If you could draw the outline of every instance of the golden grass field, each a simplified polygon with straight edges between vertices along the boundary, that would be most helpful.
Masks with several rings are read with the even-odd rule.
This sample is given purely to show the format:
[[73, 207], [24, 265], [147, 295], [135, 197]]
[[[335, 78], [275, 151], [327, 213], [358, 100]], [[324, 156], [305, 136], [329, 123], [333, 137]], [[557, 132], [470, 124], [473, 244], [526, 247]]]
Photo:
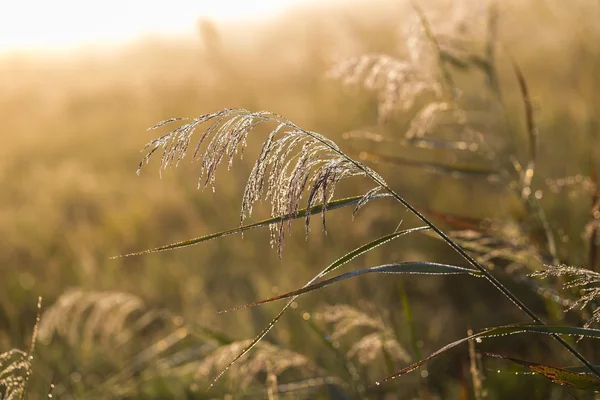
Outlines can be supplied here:
[[[181, 41], [153, 38], [116, 48], [52, 54], [11, 53], [0, 56], [0, 354], [12, 348], [28, 349], [36, 319], [38, 296], [42, 296], [42, 315], [27, 398], [44, 398], [49, 391], [59, 398], [238, 398], [533, 399], [594, 398], [594, 394], [550, 383], [541, 376], [519, 375], [507, 360], [485, 359], [483, 392], [476, 392], [467, 345], [448, 353], [413, 373], [380, 386], [367, 386], [473, 330], [529, 320], [484, 281], [466, 277], [372, 275], [352, 279], [304, 296], [254, 350], [233, 367], [207, 392], [213, 378], [281, 309], [278, 303], [221, 314], [224, 310], [296, 289], [333, 261], [358, 246], [397, 229], [419, 226], [417, 219], [389, 198], [370, 203], [353, 219], [350, 209], [330, 212], [325, 235], [315, 215], [306, 241], [301, 220], [287, 236], [281, 260], [270, 246], [268, 227], [178, 250], [114, 259], [110, 257], [147, 249], [239, 226], [242, 192], [267, 130], [252, 132], [244, 158], [218, 170], [215, 189], [197, 190], [200, 163], [186, 159], [177, 167], [160, 171], [155, 159], [136, 176], [144, 145], [160, 133], [145, 129], [168, 117], [193, 117], [231, 107], [272, 111], [333, 140], [348, 154], [369, 164], [368, 152], [422, 161], [426, 168], [370, 163], [400, 195], [447, 231], [455, 229], [449, 215], [526, 224], [530, 216], [517, 197], [507, 194], [506, 187], [477, 177], [464, 179], [428, 171], [427, 165], [477, 162], [477, 156], [389, 145], [381, 142], [347, 138], [353, 129], [370, 129], [388, 137], [402, 137], [427, 97], [419, 97], [411, 109], [395, 112], [378, 128], [378, 96], [374, 91], [327, 78], [327, 73], [338, 60], [370, 53], [406, 57], [403, 28], [414, 11], [405, 3], [379, 0], [291, 11], [279, 19], [233, 26], [199, 20], [197, 36]], [[488, 142], [507, 166], [512, 158], [526, 162], [528, 137], [522, 99], [510, 60], [514, 59], [526, 80], [534, 108], [539, 143], [533, 188], [544, 192], [539, 202], [557, 239], [557, 257], [562, 263], [588, 267], [589, 242], [581, 232], [589, 220], [592, 196], [585, 186], [599, 167], [600, 63], [598, 5], [587, 1], [515, 0], [498, 4], [496, 62], [509, 130], [490, 118]], [[467, 265], [440, 241], [418, 232], [354, 259], [351, 270], [393, 262], [419, 260]], [[419, 4], [440, 36], [474, 30], [473, 44], [484, 40], [486, 9], [475, 2], [460, 9], [450, 2], [426, 1]], [[483, 343], [480, 350], [560, 366], [577, 362], [547, 337], [517, 336]], [[506, 262], [491, 266], [545, 320], [572, 325], [584, 323], [505, 271]], [[484, 77], [474, 68], [449, 67], [464, 100], [476, 108], [490, 102]], [[363, 194], [373, 186], [363, 179], [353, 178], [340, 184], [335, 198]], [[352, 346], [374, 331], [391, 342], [387, 351]], [[545, 180], [571, 177], [578, 189], [550, 190]], [[597, 342], [579, 346], [592, 362], [600, 356]], [[269, 217], [269, 204], [257, 205], [252, 222]], [[524, 248], [542, 247], [535, 225]], [[534, 260], [516, 275], [521, 276], [543, 266]], [[552, 287], [561, 292], [560, 279]]]

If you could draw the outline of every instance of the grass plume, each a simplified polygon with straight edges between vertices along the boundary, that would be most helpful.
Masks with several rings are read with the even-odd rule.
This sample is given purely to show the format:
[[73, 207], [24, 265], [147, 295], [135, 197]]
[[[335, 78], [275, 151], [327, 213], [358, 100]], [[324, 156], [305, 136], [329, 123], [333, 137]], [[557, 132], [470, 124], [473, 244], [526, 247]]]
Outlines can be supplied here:
[[[243, 154], [249, 132], [262, 123], [275, 124], [265, 141], [248, 179], [242, 199], [241, 222], [252, 214], [254, 204], [262, 199], [270, 201], [272, 218], [284, 215], [296, 216], [300, 211], [301, 200], [306, 195], [307, 211], [321, 203], [323, 230], [325, 225], [326, 204], [332, 199], [336, 185], [342, 180], [350, 177], [372, 175], [377, 176], [379, 182], [384, 183], [383, 179], [372, 170], [345, 156], [334, 142], [317, 133], [305, 130], [279, 115], [268, 112], [252, 112], [242, 109], [228, 109], [205, 115], [195, 118], [147, 144], [147, 153], [140, 164], [141, 169], [158, 149], [163, 148], [160, 164], [161, 170], [173, 164], [177, 165], [187, 154], [193, 135], [200, 125], [209, 124], [200, 134], [192, 159], [201, 161], [199, 183], [203, 187], [214, 184], [218, 165], [227, 157], [230, 168], [237, 153]], [[280, 255], [283, 249], [286, 226], [291, 227], [291, 219], [271, 225], [272, 244]], [[155, 129], [184, 119], [172, 119], [161, 122], [150, 129]], [[305, 217], [307, 235], [309, 230], [310, 212]], [[372, 192], [367, 192], [362, 204], [372, 198]], [[205, 148], [201, 147], [204, 142], [208, 142]]]

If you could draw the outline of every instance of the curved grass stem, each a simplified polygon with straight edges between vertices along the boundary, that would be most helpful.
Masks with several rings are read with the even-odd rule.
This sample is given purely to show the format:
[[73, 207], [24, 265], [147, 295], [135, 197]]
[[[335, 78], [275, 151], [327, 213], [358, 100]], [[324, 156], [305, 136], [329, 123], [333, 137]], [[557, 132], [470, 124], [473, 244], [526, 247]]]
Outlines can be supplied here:
[[[291, 126], [301, 130], [310, 136], [321, 142], [362, 170], [365, 174], [368, 177], [383, 188], [393, 197], [424, 223], [455, 251], [482, 274], [494, 287], [526, 314], [536, 323], [546, 325], [544, 321], [540, 318], [521, 300], [484, 267], [427, 218], [394, 190], [375, 173], [328, 143], [324, 141], [317, 135], [312, 132], [305, 130], [290, 122]], [[588, 368], [591, 372], [600, 378], [600, 373], [583, 355], [560, 336], [552, 333], [552, 337], [556, 340]]]

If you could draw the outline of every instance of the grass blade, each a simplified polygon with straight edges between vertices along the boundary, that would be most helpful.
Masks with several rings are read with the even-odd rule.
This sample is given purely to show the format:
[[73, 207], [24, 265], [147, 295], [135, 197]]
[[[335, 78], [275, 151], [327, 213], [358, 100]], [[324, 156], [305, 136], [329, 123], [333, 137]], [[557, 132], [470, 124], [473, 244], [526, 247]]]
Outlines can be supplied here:
[[428, 262], [417, 261], [411, 262], [388, 264], [349, 272], [326, 280], [305, 286], [297, 290], [292, 291], [263, 300], [240, 306], [223, 312], [231, 311], [243, 308], [247, 308], [287, 298], [300, 296], [307, 293], [353, 277], [370, 273], [407, 274], [448, 275], [463, 274], [470, 274], [479, 277], [484, 276], [479, 272], [472, 269], [450, 265]]
[[485, 220], [477, 218], [468, 217], [441, 212], [436, 211], [429, 209], [424, 209], [423, 211], [428, 214], [437, 219], [451, 226], [452, 228], [464, 230], [465, 229], [477, 231], [482, 231]]
[[[598, 214], [600, 211], [600, 198], [597, 177], [593, 159], [590, 159], [590, 178], [593, 184], [593, 189], [591, 201], [592, 202], [591, 213], [591, 221], [598, 219]], [[598, 271], [597, 262], [597, 253], [598, 251], [597, 247], [598, 227], [596, 226], [590, 225], [591, 229], [588, 242], [589, 248], [589, 255], [588, 268], [594, 271]]]
[[[285, 215], [267, 219], [254, 223], [223, 231], [159, 247], [132, 253], [111, 257], [113, 259], [135, 256], [176, 249], [190, 246], [222, 237], [240, 233], [249, 230], [289, 220], [304, 218], [308, 215], [319, 214], [323, 209], [323, 205], [320, 204], [312, 207], [299, 210], [297, 213]], [[353, 205], [358, 204], [364, 196], [356, 196], [337, 200], [326, 203], [326, 210], [328, 211]], [[379, 194], [371, 196], [371, 199], [390, 197], [388, 194]]]
[[440, 163], [418, 161], [396, 156], [391, 156], [378, 153], [362, 151], [359, 157], [363, 160], [378, 163], [385, 163], [400, 166], [416, 167], [421, 168], [433, 173], [448, 175], [456, 178], [479, 177], [485, 178], [488, 182], [498, 182], [500, 177], [495, 170], [482, 166], [460, 165], [448, 165]]
[[485, 353], [486, 355], [511, 361], [512, 362], [523, 366], [535, 373], [542, 375], [554, 383], [561, 385], [565, 385], [576, 389], [588, 391], [600, 391], [600, 381], [597, 377], [575, 372], [565, 369], [547, 365], [504, 356], [490, 353]]
[[528, 147], [529, 159], [526, 170], [523, 176], [522, 189], [522, 198], [524, 199], [528, 198], [531, 193], [531, 185], [534, 174], [537, 155], [537, 140], [538, 132], [533, 115], [533, 104], [531, 100], [527, 84], [520, 68], [514, 59], [511, 58], [512, 67], [517, 78], [525, 109], [526, 125], [528, 137], [529, 145]]
[[558, 335], [580, 336], [589, 338], [600, 339], [600, 330], [596, 329], [575, 327], [563, 326], [533, 325], [510, 325], [506, 326], [494, 327], [458, 340], [447, 345], [441, 348], [426, 358], [410, 365], [398, 371], [394, 374], [380, 381], [376, 382], [377, 385], [401, 376], [416, 369], [434, 358], [459, 345], [473, 339], [482, 338], [489, 338], [508, 335], [526, 333], [548, 334], [553, 336]]

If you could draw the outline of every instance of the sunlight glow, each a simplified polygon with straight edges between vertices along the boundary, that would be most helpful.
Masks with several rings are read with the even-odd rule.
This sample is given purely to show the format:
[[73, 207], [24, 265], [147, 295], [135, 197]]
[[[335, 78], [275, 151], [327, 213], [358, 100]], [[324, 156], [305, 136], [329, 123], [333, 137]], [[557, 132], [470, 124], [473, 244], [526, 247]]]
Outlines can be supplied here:
[[126, 41], [148, 35], [162, 34], [175, 35], [193, 33], [198, 19], [203, 17], [218, 20], [252, 19], [273, 16], [291, 5], [308, 2], [313, 0], [171, 0], [167, 2], [136, 0], [114, 0], [92, 1], [68, 0], [21, 0], [0, 2], [0, 51], [19, 49], [29, 49], [66, 48], [91, 44], [108, 44]]

